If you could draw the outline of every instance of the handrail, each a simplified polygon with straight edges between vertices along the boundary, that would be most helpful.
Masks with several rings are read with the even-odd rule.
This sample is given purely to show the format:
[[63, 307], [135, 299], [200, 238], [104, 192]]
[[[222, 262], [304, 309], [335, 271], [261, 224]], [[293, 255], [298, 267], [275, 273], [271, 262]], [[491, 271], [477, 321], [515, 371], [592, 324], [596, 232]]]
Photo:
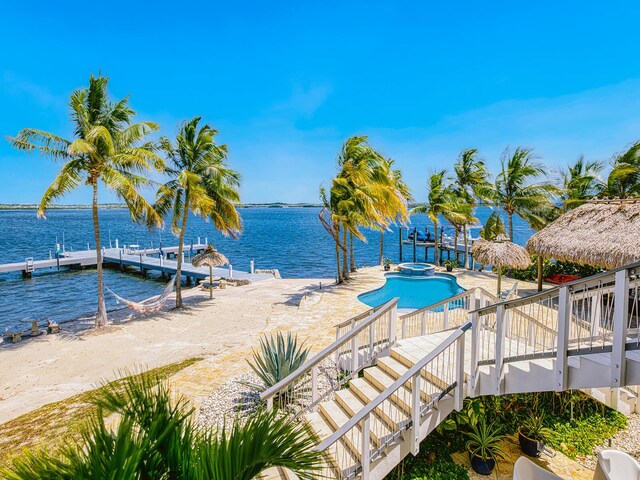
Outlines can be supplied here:
[[472, 325], [470, 321], [456, 329], [456, 330], [443, 341], [433, 350], [414, 365], [398, 379], [371, 401], [355, 415], [318, 445], [315, 450], [321, 451], [325, 450], [336, 442], [350, 430], [359, 424], [362, 420], [373, 412], [377, 407], [391, 396], [396, 391], [402, 387], [417, 374], [427, 365], [441, 354], [450, 346], [470, 329]]
[[338, 329], [348, 325], [352, 322], [356, 322], [363, 319], [380, 309], [383, 305], [382, 306], [374, 307], [368, 309], [363, 312], [352, 317], [338, 324], [334, 325], [334, 328]]
[[396, 307], [399, 299], [396, 297], [385, 304], [376, 311], [370, 314], [366, 320], [358, 324], [357, 326], [325, 348], [315, 356], [279, 382], [260, 394], [261, 400], [265, 400], [275, 395], [287, 387], [297, 378], [317, 365], [324, 359], [333, 353], [372, 324], [376, 319], [390, 310]]

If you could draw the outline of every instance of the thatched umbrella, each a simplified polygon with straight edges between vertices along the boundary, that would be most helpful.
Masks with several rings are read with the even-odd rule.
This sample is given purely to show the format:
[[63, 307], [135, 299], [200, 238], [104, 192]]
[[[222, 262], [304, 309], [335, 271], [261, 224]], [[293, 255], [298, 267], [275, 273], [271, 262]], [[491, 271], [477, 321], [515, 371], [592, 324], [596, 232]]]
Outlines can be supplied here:
[[204, 266], [209, 266], [210, 274], [210, 281], [209, 290], [211, 299], [213, 296], [213, 281], [212, 268], [230, 264], [228, 258], [220, 253], [209, 243], [204, 253], [194, 256], [191, 263], [196, 267]]
[[475, 241], [472, 247], [472, 252], [474, 259], [480, 263], [486, 265], [492, 265], [492, 267], [498, 269], [498, 277], [497, 290], [498, 296], [501, 292], [501, 268], [510, 268], [523, 269], [528, 267], [531, 262], [529, 256], [524, 248], [512, 242], [505, 235], [501, 234], [493, 241], [488, 241], [483, 239], [479, 239]]
[[527, 251], [531, 254], [563, 261], [609, 269], [617, 268], [640, 260], [640, 199], [622, 200], [592, 200], [564, 214], [531, 237], [526, 244]]

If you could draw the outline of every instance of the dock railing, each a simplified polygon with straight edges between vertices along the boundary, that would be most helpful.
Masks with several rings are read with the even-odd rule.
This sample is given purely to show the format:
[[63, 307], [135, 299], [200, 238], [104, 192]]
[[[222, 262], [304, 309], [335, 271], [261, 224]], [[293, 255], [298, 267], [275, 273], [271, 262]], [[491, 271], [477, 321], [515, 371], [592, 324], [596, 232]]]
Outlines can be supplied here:
[[261, 394], [260, 398], [267, 403], [267, 409], [272, 409], [275, 402], [297, 415], [311, 410], [320, 402], [326, 399], [350, 380], [356, 377], [361, 370], [372, 365], [377, 357], [387, 352], [396, 343], [397, 297], [388, 302], [359, 322], [355, 327], [340, 337], [291, 374]]

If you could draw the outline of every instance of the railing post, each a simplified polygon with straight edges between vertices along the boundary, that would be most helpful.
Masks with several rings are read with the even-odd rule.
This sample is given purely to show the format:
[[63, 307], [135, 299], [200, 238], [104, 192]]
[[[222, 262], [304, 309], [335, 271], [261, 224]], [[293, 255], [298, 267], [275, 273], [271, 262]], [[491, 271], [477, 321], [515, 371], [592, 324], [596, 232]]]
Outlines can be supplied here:
[[406, 332], [406, 328], [407, 318], [403, 318], [401, 324], [401, 337], [402, 339], [407, 338]]
[[458, 338], [456, 348], [456, 382], [457, 384], [455, 393], [454, 408], [457, 412], [462, 409], [465, 395], [464, 389], [465, 381], [464, 363], [465, 353], [465, 344], [466, 330], [465, 333]]
[[427, 312], [426, 310], [422, 312], [421, 317], [421, 334], [422, 336], [426, 335], [426, 320]]
[[361, 476], [362, 480], [368, 480], [370, 476], [370, 414], [363, 419], [362, 428], [361, 460], [362, 474]]
[[626, 382], [626, 345], [629, 314], [629, 278], [627, 269], [623, 269], [615, 273], [615, 288], [613, 326], [613, 341], [611, 363], [611, 384], [612, 388], [616, 388], [624, 386]]
[[267, 399], [267, 411], [272, 411], [273, 409], [273, 396], [272, 396]]
[[420, 417], [421, 419], [420, 410], [421, 398], [420, 394], [421, 390], [421, 378], [420, 371], [418, 371], [412, 380], [412, 403], [411, 416], [412, 420], [411, 441], [410, 447], [413, 455], [417, 455], [419, 451], [420, 441]]
[[374, 355], [374, 346], [375, 328], [373, 322], [369, 327], [369, 351], [368, 362], [369, 360], [370, 362]]
[[449, 303], [446, 303], [443, 307], [443, 328], [444, 330], [448, 329]]
[[568, 385], [568, 357], [567, 353], [570, 333], [571, 319], [571, 303], [568, 287], [564, 286], [559, 289], [558, 317], [557, 350], [556, 355], [556, 391], [563, 391], [567, 389]]
[[502, 394], [502, 382], [505, 351], [505, 316], [504, 305], [498, 305], [496, 309], [496, 322], [495, 345], [495, 368], [494, 372], [495, 376], [495, 390], [496, 394]]
[[316, 404], [315, 403], [318, 399], [318, 366], [314, 365], [311, 370], [311, 378], [312, 400], [312, 404]]
[[357, 335], [356, 335], [352, 338], [351, 343], [351, 373], [352, 373], [358, 370], [358, 348]]
[[591, 337], [596, 337], [598, 334], [600, 329], [601, 317], [602, 291], [601, 287], [602, 281], [596, 290], [595, 294], [592, 298], [591, 309], [591, 318], [590, 333]]
[[[477, 312], [473, 312], [471, 316], [472, 329], [470, 368], [469, 391], [469, 396], [474, 397], [476, 396], [477, 386], [477, 374], [479, 358], [479, 335], [480, 331], [479, 322], [479, 316]], [[479, 308], [480, 300], [476, 298], [475, 303], [476, 308]]]
[[397, 305], [397, 301], [392, 308], [390, 313], [389, 330], [389, 341], [390, 345], [394, 345], [396, 342], [396, 338], [397, 318], [398, 314]]

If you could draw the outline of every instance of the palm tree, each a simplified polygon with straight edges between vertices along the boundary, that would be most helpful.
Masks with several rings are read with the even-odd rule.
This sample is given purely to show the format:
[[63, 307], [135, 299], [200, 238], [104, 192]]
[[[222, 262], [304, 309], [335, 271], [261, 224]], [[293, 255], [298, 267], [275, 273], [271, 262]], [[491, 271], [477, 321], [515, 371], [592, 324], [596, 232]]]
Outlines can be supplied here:
[[160, 145], [167, 157], [169, 165], [164, 171], [171, 179], [159, 188], [155, 205], [158, 212], [172, 217], [171, 228], [173, 233], [179, 236], [179, 243], [176, 273], [176, 308], [183, 308], [180, 282], [184, 241], [189, 213], [211, 220], [215, 228], [223, 234], [236, 238], [242, 228], [240, 216], [235, 205], [239, 200], [238, 188], [240, 180], [239, 174], [226, 166], [227, 149], [226, 145], [217, 145], [214, 137], [219, 132], [206, 124], [199, 127], [200, 117], [195, 117], [189, 121], [184, 121], [177, 134], [175, 144], [165, 137], [161, 138]]
[[404, 206], [396, 212], [394, 217], [387, 218], [385, 223], [380, 225], [379, 258], [379, 264], [383, 265], [384, 235], [386, 231], [391, 223], [401, 222], [401, 224], [406, 224], [408, 217], [408, 212], [405, 205], [414, 200], [411, 190], [406, 183], [403, 178], [401, 170], [393, 168], [394, 160], [390, 159], [385, 159], [385, 167], [391, 179], [392, 184], [392, 188], [396, 191], [398, 196], [404, 200]]
[[560, 173], [562, 182], [562, 187], [563, 210], [567, 211], [579, 206], [595, 196], [604, 189], [603, 181], [598, 177], [603, 168], [603, 163], [595, 161], [587, 163], [581, 155], [574, 163], [569, 165]]
[[434, 256], [435, 264], [439, 266], [439, 255], [438, 222], [439, 216], [446, 216], [448, 221], [454, 221], [462, 224], [469, 214], [468, 205], [460, 202], [448, 184], [446, 176], [446, 170], [441, 170], [430, 175], [428, 182], [428, 199], [427, 203], [416, 205], [411, 212], [412, 214], [421, 213], [425, 213], [433, 224], [434, 234]]
[[[462, 201], [469, 203], [473, 212], [477, 205], [476, 198], [486, 201], [491, 197], [490, 185], [488, 182], [489, 174], [486, 168], [484, 161], [479, 158], [477, 149], [466, 149], [462, 150], [454, 167], [456, 190]], [[468, 242], [467, 227], [471, 222], [476, 221], [469, 218], [462, 226], [462, 230], [465, 248], [464, 255], [465, 268], [469, 268]]]
[[152, 122], [131, 123], [135, 112], [128, 106], [128, 97], [115, 103], [110, 101], [107, 90], [108, 77], [91, 75], [88, 88], [73, 91], [70, 99], [71, 117], [74, 127], [74, 139], [70, 140], [42, 130], [27, 128], [22, 130], [10, 141], [16, 149], [27, 151], [37, 150], [43, 155], [64, 163], [53, 182], [44, 193], [39, 205], [37, 216], [46, 219], [46, 211], [55, 201], [82, 184], [92, 188], [92, 213], [97, 265], [98, 306], [95, 324], [99, 327], [107, 324], [107, 317], [104, 293], [101, 243], [98, 213], [98, 195], [100, 183], [112, 191], [127, 204], [132, 218], [136, 221], [146, 220], [150, 225], [162, 225], [162, 219], [139, 193], [138, 189], [151, 183], [144, 175], [153, 168], [159, 171], [165, 166], [163, 160], [154, 153], [153, 144], [144, 138], [151, 132], [159, 128]]
[[640, 140], [625, 151], [615, 156], [613, 160], [613, 167], [607, 179], [606, 187], [603, 193], [610, 198], [616, 198], [614, 197], [624, 198], [640, 196]]
[[[268, 468], [283, 467], [305, 480], [315, 479], [322, 464], [322, 453], [313, 449], [315, 442], [302, 424], [282, 415], [278, 412], [259, 411], [243, 421], [237, 419], [218, 431], [198, 426], [187, 399], [183, 397], [175, 399], [166, 382], [147, 374], [125, 378], [123, 384], [110, 384], [99, 390], [93, 400], [96, 412], [81, 430], [81, 439], [77, 444], [69, 442], [53, 451], [40, 450], [17, 457], [10, 467], [0, 469], [0, 476], [8, 480], [55, 479], [63, 480], [116, 478], [126, 480], [174, 479], [179, 480], [249, 480], [257, 477]], [[114, 414], [118, 424], [112, 429], [106, 419]]]
[[503, 153], [501, 160], [501, 170], [496, 179], [492, 195], [494, 204], [504, 210], [507, 215], [510, 240], [513, 241], [513, 215], [517, 214], [533, 227], [543, 221], [539, 214], [541, 210], [553, 203], [552, 199], [559, 194], [558, 188], [548, 182], [532, 182], [537, 178], [544, 175], [544, 167], [535, 161], [531, 149], [519, 147], [511, 154], [507, 148]]

